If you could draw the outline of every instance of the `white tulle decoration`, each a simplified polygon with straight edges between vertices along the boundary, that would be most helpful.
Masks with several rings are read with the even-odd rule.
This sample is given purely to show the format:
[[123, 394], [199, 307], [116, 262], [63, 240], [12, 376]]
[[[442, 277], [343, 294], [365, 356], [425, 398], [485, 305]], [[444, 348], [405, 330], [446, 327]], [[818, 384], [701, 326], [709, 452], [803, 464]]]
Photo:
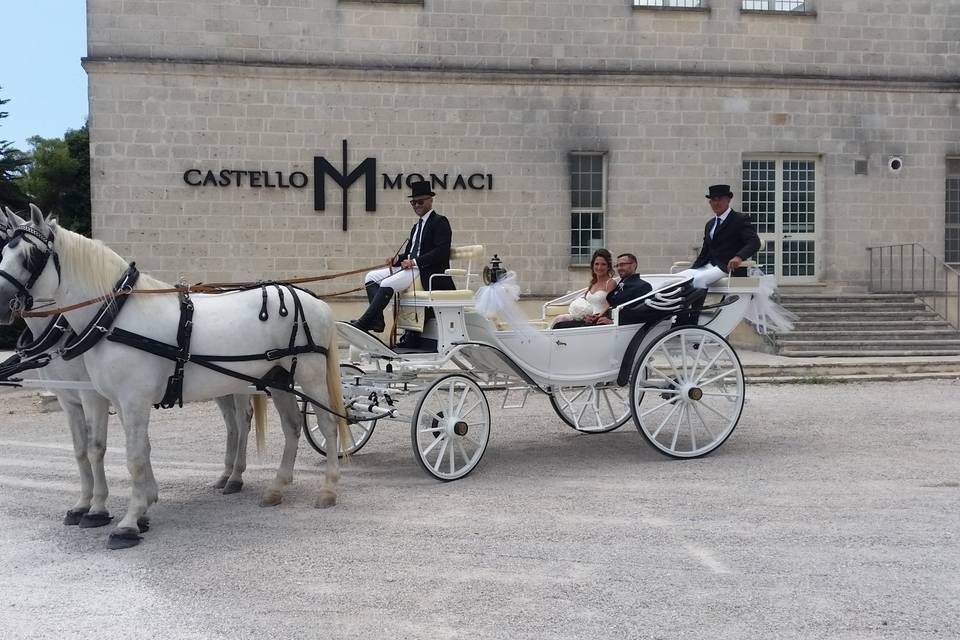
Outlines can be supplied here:
[[497, 282], [481, 287], [474, 296], [474, 308], [480, 313], [491, 320], [498, 320], [508, 326], [513, 331], [523, 334], [525, 337], [543, 339], [543, 335], [530, 325], [529, 321], [517, 303], [520, 293], [520, 289], [515, 272], [510, 271], [499, 278]]
[[773, 297], [776, 292], [776, 278], [772, 275], [764, 275], [762, 271], [752, 266], [747, 273], [752, 277], [757, 277], [759, 281], [759, 288], [746, 312], [746, 319], [754, 325], [757, 333], [763, 335], [770, 333], [775, 333], [779, 334], [788, 333], [794, 329], [794, 324], [799, 317], [774, 301]]

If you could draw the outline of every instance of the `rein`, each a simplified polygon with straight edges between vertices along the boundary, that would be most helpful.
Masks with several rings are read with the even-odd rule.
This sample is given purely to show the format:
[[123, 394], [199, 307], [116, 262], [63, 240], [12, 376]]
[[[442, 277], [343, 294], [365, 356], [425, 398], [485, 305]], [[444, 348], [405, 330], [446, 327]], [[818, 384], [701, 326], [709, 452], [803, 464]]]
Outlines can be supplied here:
[[[292, 285], [329, 280], [356, 274], [368, 271], [376, 267], [367, 267], [354, 270], [325, 275], [265, 282], [215, 283], [199, 283], [194, 285], [178, 286], [156, 289], [135, 289], [128, 287], [110, 292], [104, 295], [70, 305], [41, 311], [22, 311], [17, 314], [22, 318], [35, 317], [48, 317], [58, 315], [91, 305], [110, 301], [116, 298], [133, 294], [169, 294], [173, 293], [182, 294], [202, 293], [215, 294], [258, 287], [264, 284]], [[358, 287], [351, 289], [332, 293], [316, 297], [323, 298], [328, 298], [360, 291], [364, 287]], [[5, 274], [1, 271], [0, 276]]]

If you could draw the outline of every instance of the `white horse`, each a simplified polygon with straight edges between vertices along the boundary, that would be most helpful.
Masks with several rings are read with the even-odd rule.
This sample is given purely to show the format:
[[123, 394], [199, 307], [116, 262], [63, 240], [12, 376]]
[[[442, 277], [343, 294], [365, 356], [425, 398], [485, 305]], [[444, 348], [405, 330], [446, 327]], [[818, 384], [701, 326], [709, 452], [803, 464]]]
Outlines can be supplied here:
[[[338, 431], [345, 431], [345, 422], [333, 414], [344, 414], [333, 320], [327, 304], [299, 290], [294, 312], [283, 316], [276, 311], [283, 304], [272, 286], [268, 291], [272, 313], [268, 322], [259, 320], [263, 294], [260, 289], [222, 294], [194, 294], [191, 353], [221, 356], [280, 353], [282, 357], [225, 363], [240, 375], [260, 379], [281, 369], [289, 374], [290, 390], [294, 383], [319, 406], [314, 407], [322, 433], [334, 451], [338, 446]], [[31, 222], [19, 228], [4, 250], [0, 268], [0, 322], [11, 322], [15, 303], [28, 295], [51, 299], [56, 307], [66, 307], [108, 294], [129, 265], [108, 247], [46, 221], [38, 208], [31, 206]], [[82, 356], [93, 387], [116, 407], [126, 435], [127, 465], [133, 482], [127, 512], [110, 535], [111, 548], [131, 547], [140, 541], [138, 521], [157, 498], [157, 485], [152, 472], [147, 427], [152, 406], [164, 397], [172, 362], [106, 338], [99, 341]], [[110, 329], [121, 329], [170, 345], [176, 345], [181, 310], [176, 294], [132, 294]], [[291, 482], [301, 426], [295, 394], [273, 388], [272, 394], [286, 440], [278, 472], [260, 501], [264, 507], [280, 503], [283, 487]], [[248, 382], [210, 370], [189, 360], [184, 367], [183, 401], [195, 401], [248, 391]], [[328, 508], [336, 503], [336, 486], [340, 476], [338, 456], [328, 456], [325, 477], [315, 505]], [[99, 303], [70, 310], [64, 315], [74, 331], [82, 331], [98, 315]], [[140, 275], [137, 289], [169, 288], [165, 283]], [[294, 344], [302, 349], [295, 355], [287, 349]], [[305, 337], [311, 335], [314, 347]]]
[[[112, 519], [106, 507], [108, 492], [103, 461], [106, 448], [109, 402], [105, 397], [92, 390], [52, 388], [67, 418], [80, 477], [80, 494], [76, 503], [67, 511], [63, 521], [65, 525], [78, 525], [82, 528], [106, 526]], [[215, 399], [227, 426], [227, 442], [224, 471], [213, 485], [227, 495], [240, 491], [243, 485], [242, 474], [246, 468], [246, 452], [249, 429], [254, 411], [258, 414], [257, 426], [258, 444], [261, 445], [264, 421], [263, 410], [265, 402], [262, 396], [254, 396], [252, 407], [249, 395], [236, 395]], [[90, 382], [82, 357], [69, 361], [54, 357], [46, 366], [33, 370], [38, 379], [54, 381]], [[27, 223], [9, 209], [0, 210], [0, 249], [19, 226]], [[31, 317], [26, 317], [25, 322], [34, 339], [39, 338], [53, 320]], [[54, 351], [64, 344], [65, 335], [47, 350]], [[149, 521], [143, 515], [137, 524], [145, 531]]]

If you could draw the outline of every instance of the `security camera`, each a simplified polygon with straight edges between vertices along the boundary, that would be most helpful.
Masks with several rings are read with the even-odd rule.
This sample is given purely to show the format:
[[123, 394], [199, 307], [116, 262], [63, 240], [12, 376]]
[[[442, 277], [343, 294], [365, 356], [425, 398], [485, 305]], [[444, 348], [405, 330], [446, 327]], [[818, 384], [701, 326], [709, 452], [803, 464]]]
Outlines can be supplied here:
[[888, 167], [891, 172], [897, 173], [901, 171], [903, 167], [903, 161], [901, 157], [897, 156], [892, 156], [888, 158]]

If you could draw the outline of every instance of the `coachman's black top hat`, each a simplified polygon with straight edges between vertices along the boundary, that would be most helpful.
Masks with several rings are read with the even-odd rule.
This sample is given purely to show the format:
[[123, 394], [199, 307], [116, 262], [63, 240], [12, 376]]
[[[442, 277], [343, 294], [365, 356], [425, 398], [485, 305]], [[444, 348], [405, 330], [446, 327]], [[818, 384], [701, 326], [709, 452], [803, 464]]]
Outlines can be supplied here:
[[707, 198], [720, 197], [728, 197], [732, 198], [734, 194], [731, 192], [730, 185], [722, 184], [712, 185], [708, 188], [708, 192], [705, 197]]
[[412, 193], [410, 194], [409, 198], [414, 198], [424, 196], [428, 196], [432, 197], [436, 195], [431, 189], [431, 183], [426, 181], [419, 181], [411, 184]]

